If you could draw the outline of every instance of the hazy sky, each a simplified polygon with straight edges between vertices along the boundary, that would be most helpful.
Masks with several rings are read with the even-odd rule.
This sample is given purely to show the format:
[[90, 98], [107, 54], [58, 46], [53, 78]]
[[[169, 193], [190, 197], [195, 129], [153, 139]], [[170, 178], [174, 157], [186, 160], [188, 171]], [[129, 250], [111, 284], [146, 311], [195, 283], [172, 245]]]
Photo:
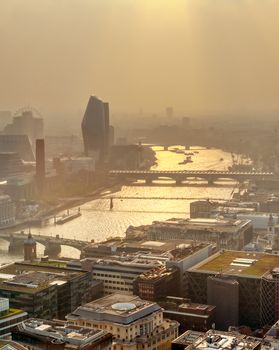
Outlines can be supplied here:
[[279, 109], [279, 0], [0, 0], [0, 109], [12, 109], [25, 105], [32, 105], [43, 111], [44, 115], [53, 112], [74, 112], [84, 108], [90, 94], [94, 94], [109, 101], [113, 111], [138, 111], [141, 106], [144, 111], [159, 111], [170, 105], [177, 111], [239, 111]]

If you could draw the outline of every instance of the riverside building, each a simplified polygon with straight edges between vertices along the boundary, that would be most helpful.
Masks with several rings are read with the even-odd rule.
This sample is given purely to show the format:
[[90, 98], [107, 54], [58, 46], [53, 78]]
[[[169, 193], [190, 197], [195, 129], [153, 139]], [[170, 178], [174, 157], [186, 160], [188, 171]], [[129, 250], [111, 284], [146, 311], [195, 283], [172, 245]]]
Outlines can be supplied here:
[[10, 196], [6, 195], [0, 194], [0, 227], [1, 227], [14, 224], [15, 222], [15, 205], [13, 201], [11, 200]]
[[143, 300], [136, 296], [131, 296], [119, 294], [113, 294], [97, 300], [79, 307], [65, 318], [75, 325], [95, 328], [108, 331], [112, 333], [114, 337], [113, 349], [115, 350], [166, 349], [170, 349], [172, 340], [176, 338], [178, 334], [178, 322], [163, 318], [163, 310], [158, 304]]
[[148, 228], [146, 232], [147, 238], [151, 240], [163, 240], [184, 239], [197, 241], [210, 242], [216, 244], [218, 248], [231, 249], [236, 249], [234, 250], [242, 249], [242, 247], [251, 242], [253, 235], [253, 228], [250, 220], [230, 219], [195, 218], [193, 219], [172, 219], [164, 221], [156, 221], [151, 225]]

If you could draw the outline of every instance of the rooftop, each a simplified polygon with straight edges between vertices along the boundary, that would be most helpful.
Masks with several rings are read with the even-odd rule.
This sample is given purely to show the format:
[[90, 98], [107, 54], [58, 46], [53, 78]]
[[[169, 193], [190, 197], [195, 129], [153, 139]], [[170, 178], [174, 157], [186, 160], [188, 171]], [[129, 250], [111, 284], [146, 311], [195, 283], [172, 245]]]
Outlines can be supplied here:
[[28, 293], [34, 293], [40, 290], [46, 289], [51, 285], [60, 285], [66, 283], [71, 280], [85, 273], [82, 271], [73, 270], [65, 268], [59, 268], [52, 265], [48, 265], [21, 263], [14, 263], [0, 268], [0, 289], [5, 290], [15, 290], [22, 291]]
[[141, 274], [139, 277], [142, 280], [154, 280], [152, 281], [159, 280], [167, 276], [169, 276], [174, 273], [175, 269], [173, 268], [168, 268], [164, 266], [158, 266]]
[[234, 232], [239, 230], [245, 227], [250, 224], [250, 220], [246, 220], [227, 218], [223, 219], [217, 218], [219, 219], [213, 218], [195, 218], [187, 219], [177, 218], [173, 218], [168, 220], [162, 221], [154, 221], [150, 228], [151, 230], [159, 227], [162, 228], [164, 227], [169, 228], [169, 227], [178, 228], [182, 230], [206, 230], [214, 232]]
[[20, 324], [18, 327], [18, 331], [30, 334], [36, 336], [48, 338], [57, 343], [62, 342], [68, 343], [72, 345], [81, 346], [97, 341], [101, 338], [108, 334], [108, 333], [102, 330], [95, 329], [72, 325], [60, 321], [58, 322], [49, 321], [38, 319], [28, 319]]
[[206, 349], [210, 350], [215, 349], [228, 349], [241, 350], [248, 349], [252, 350], [261, 346], [261, 342], [260, 339], [255, 338], [229, 332], [215, 331], [211, 330], [204, 334], [194, 340], [192, 344], [188, 345], [187, 349], [200, 349], [204, 350]]
[[146, 317], [155, 312], [161, 310], [160, 306], [158, 304], [140, 299], [138, 296], [126, 295], [115, 293], [91, 302], [82, 306], [78, 307], [73, 313], [67, 316], [67, 319], [86, 319], [102, 321], [116, 323], [126, 325], [131, 323], [139, 319]]
[[207, 273], [222, 273], [227, 275], [240, 276], [247, 276], [259, 278], [269, 272], [273, 269], [279, 266], [279, 256], [264, 253], [260, 253], [239, 251], [222, 251], [217, 253], [200, 263], [191, 268], [190, 271], [202, 272]]
[[180, 335], [179, 337], [172, 341], [172, 343], [176, 344], [180, 344], [186, 347], [186, 346], [190, 345], [196, 340], [203, 335], [204, 335], [204, 333], [191, 330], [187, 330], [187, 331]]
[[27, 348], [21, 345], [20, 344], [13, 341], [0, 339], [0, 350], [27, 350]]
[[158, 259], [169, 259], [173, 260], [182, 259], [209, 245], [209, 243], [197, 242], [190, 240], [175, 239], [170, 241], [134, 240], [114, 240], [106, 242], [92, 244], [84, 249], [89, 252], [89, 256], [102, 258], [109, 257], [109, 259], [115, 257], [115, 259], [119, 261], [119, 255], [121, 255], [121, 260], [132, 259], [132, 257], [150, 258], [154, 257]]
[[27, 315], [24, 310], [19, 309], [9, 308], [5, 314], [0, 314], [0, 321], [3, 320], [5, 320], [7, 318], [22, 314], [23, 313], [25, 313]]

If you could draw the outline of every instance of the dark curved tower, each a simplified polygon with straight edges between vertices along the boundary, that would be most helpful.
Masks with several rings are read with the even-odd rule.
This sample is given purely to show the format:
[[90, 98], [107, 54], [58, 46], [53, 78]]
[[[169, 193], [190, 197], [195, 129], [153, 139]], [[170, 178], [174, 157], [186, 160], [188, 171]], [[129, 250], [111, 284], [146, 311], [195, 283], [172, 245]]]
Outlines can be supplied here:
[[85, 113], [81, 125], [84, 144], [84, 151], [86, 156], [92, 156], [96, 157], [96, 160], [102, 160], [104, 156], [106, 149], [106, 112], [104, 104], [101, 100], [94, 96], [90, 96]]

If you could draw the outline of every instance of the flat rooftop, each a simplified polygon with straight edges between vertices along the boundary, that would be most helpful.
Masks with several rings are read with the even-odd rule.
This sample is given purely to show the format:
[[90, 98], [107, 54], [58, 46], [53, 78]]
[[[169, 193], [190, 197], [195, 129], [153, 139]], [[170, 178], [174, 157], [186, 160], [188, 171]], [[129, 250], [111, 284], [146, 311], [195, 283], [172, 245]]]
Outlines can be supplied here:
[[173, 218], [168, 220], [162, 221], [154, 221], [150, 228], [150, 229], [167, 228], [175, 228], [183, 230], [208, 230], [212, 232], [234, 232], [239, 230], [250, 224], [250, 220], [242, 219], [237, 219], [227, 218], [223, 219], [209, 218], [197, 218], [185, 219], [177, 218]]
[[222, 251], [213, 255], [207, 259], [200, 263], [189, 269], [189, 271], [197, 271], [195, 272], [218, 274], [220, 273], [228, 275], [237, 276], [247, 276], [259, 278], [268, 273], [273, 269], [279, 267], [279, 255], [275, 255], [263, 253], [250, 252], [238, 251]]
[[141, 274], [139, 277], [142, 281], [154, 281], [159, 280], [164, 277], [169, 276], [173, 273], [174, 273], [174, 269], [172, 268], [168, 268], [164, 266], [158, 266]]
[[119, 241], [119, 240], [112, 241], [93, 244], [87, 247], [86, 250], [93, 254], [89, 256], [93, 258], [98, 257], [105, 260], [108, 259], [126, 262], [134, 260], [135, 263], [140, 263], [141, 260], [157, 260], [181, 260], [206, 247], [210, 246], [210, 243], [198, 242], [191, 240], [175, 239], [170, 241], [136, 240], [132, 241], [128, 240]]
[[255, 338], [246, 336], [247, 335], [235, 334], [230, 332], [214, 331], [211, 330], [194, 340], [193, 343], [188, 345], [185, 349], [200, 349], [204, 350], [206, 349], [210, 350], [217, 349], [221, 350], [230, 349], [239, 350], [261, 348], [261, 343], [260, 339]]
[[103, 321], [105, 322], [122, 324], [127, 325], [139, 319], [146, 317], [155, 312], [161, 310], [161, 308], [158, 304], [140, 299], [138, 296], [126, 295], [115, 293], [91, 302], [77, 308], [73, 313], [69, 314], [66, 318], [70, 320], [79, 319]]
[[64, 284], [73, 279], [85, 273], [84, 271], [80, 271], [63, 268], [59, 268], [52, 266], [36, 264], [18, 263], [14, 263], [0, 268], [0, 290], [14, 290], [21, 291], [27, 293], [34, 293], [47, 288], [52, 285], [60, 285]]
[[66, 322], [56, 322], [39, 319], [32, 318], [22, 322], [18, 327], [19, 332], [22, 332], [30, 334], [34, 336], [49, 338], [53, 340], [59, 340], [74, 345], [81, 346], [88, 343], [98, 341], [102, 337], [108, 333], [102, 330], [89, 328], [67, 324]]
[[204, 333], [191, 330], [187, 330], [187, 331], [180, 335], [179, 337], [172, 341], [173, 344], [177, 344], [185, 346], [185, 347], [192, 344], [192, 343], [200, 337], [204, 335]]

